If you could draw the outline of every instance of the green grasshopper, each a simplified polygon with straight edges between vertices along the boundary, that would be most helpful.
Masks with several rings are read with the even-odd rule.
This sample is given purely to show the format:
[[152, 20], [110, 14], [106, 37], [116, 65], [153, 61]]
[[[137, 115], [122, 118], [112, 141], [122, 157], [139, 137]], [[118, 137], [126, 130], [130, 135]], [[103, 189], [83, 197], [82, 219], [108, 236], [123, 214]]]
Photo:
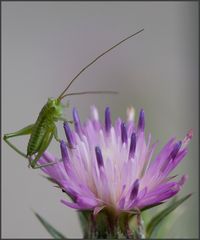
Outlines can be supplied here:
[[[49, 165], [55, 164], [56, 162], [43, 165], [38, 165], [37, 162], [48, 147], [51, 142], [53, 137], [60, 142], [57, 132], [57, 128], [55, 123], [58, 121], [62, 121], [71, 122], [66, 120], [63, 116], [63, 111], [65, 107], [61, 102], [62, 99], [68, 96], [86, 94], [114, 94], [117, 92], [111, 91], [92, 91], [73, 93], [67, 93], [67, 91], [73, 82], [88, 68], [100, 58], [107, 53], [125, 41], [129, 39], [143, 31], [145, 29], [142, 29], [137, 32], [125, 38], [104, 52], [98, 56], [86, 66], [72, 79], [68, 85], [59, 96], [58, 98], [52, 99], [49, 98], [47, 102], [43, 107], [39, 114], [37, 119], [35, 123], [27, 126], [15, 132], [4, 135], [4, 139], [8, 145], [12, 148], [19, 154], [29, 160], [29, 165], [34, 169], [43, 167]], [[14, 137], [21, 136], [23, 135], [30, 135], [29, 141], [27, 147], [27, 152], [26, 154], [21, 151], [7, 139]]]

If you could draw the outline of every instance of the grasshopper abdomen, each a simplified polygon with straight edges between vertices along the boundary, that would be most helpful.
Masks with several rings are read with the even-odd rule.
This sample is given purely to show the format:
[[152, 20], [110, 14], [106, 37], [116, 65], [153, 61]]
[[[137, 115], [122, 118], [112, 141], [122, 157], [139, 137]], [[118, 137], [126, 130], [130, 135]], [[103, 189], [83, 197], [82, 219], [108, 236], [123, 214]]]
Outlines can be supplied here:
[[59, 100], [55, 99], [49, 99], [40, 112], [38, 117], [34, 125], [31, 136], [30, 137], [27, 148], [27, 156], [31, 156], [39, 151], [42, 145], [47, 138], [47, 136], [49, 137], [54, 133], [55, 127], [56, 129], [55, 123], [61, 116], [62, 118], [63, 108]]

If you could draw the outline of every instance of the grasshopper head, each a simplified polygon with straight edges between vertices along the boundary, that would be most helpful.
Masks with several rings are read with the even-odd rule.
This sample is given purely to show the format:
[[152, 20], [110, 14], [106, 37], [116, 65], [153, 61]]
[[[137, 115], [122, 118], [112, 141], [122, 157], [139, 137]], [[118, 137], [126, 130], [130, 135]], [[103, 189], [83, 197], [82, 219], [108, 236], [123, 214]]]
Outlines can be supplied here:
[[63, 107], [60, 100], [58, 99], [49, 98], [47, 104], [50, 110], [51, 114], [55, 120], [56, 120], [61, 117], [62, 117], [63, 111]]

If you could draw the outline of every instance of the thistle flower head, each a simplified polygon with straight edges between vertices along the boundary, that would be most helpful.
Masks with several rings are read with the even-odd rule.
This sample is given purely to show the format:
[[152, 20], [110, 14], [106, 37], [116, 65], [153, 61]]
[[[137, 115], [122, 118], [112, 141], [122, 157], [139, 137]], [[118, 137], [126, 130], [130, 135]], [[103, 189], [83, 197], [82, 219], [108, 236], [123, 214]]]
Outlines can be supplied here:
[[[151, 137], [150, 133], [146, 141], [145, 136], [145, 117], [144, 110], [140, 111], [137, 123], [134, 122], [134, 109], [130, 107], [127, 111], [127, 122], [122, 121], [119, 117], [112, 125], [110, 108], [106, 107], [104, 124], [100, 121], [97, 109], [93, 106], [91, 109], [91, 118], [82, 124], [79, 117], [77, 110], [73, 108], [74, 130], [73, 132], [67, 123], [63, 123], [66, 136], [66, 140], [61, 141], [60, 145], [62, 162], [60, 161], [56, 164], [41, 169], [46, 173], [71, 197], [72, 201], [64, 199], [60, 201], [71, 208], [82, 210], [91, 210], [96, 214], [104, 208], [112, 208], [117, 214], [123, 212], [130, 212], [135, 209], [141, 209], [159, 204], [165, 201], [178, 193], [187, 179], [187, 175], [183, 175], [180, 179], [175, 181], [173, 176], [168, 176], [181, 161], [187, 153], [187, 145], [192, 137], [192, 131], [189, 131], [183, 141], [176, 141], [175, 138], [170, 139], [153, 160], [152, 157], [157, 143], [151, 144]], [[59, 159], [49, 153], [45, 152], [39, 160], [40, 164], [45, 164]]]

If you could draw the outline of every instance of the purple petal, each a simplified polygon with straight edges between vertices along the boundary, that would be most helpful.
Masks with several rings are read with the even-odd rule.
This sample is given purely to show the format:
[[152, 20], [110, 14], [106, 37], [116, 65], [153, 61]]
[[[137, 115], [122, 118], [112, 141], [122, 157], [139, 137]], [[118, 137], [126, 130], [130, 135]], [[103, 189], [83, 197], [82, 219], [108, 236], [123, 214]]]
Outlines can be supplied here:
[[134, 183], [133, 184], [132, 190], [130, 195], [130, 199], [131, 201], [136, 198], [138, 193], [139, 187], [139, 179], [136, 179]]
[[115, 122], [115, 128], [116, 136], [120, 136], [121, 138], [121, 125], [122, 121], [119, 117]]
[[176, 143], [171, 153], [170, 154], [170, 158], [172, 158], [174, 160], [181, 146], [182, 142], [180, 141]]
[[141, 109], [139, 116], [138, 125], [138, 129], [142, 131], [144, 131], [145, 125], [145, 114], [143, 109]]
[[64, 187], [64, 191], [66, 191], [69, 195], [75, 199], [76, 199], [78, 195], [76, 191], [70, 187], [66, 186], [68, 187]]
[[121, 127], [121, 135], [122, 143], [127, 143], [127, 132], [126, 128], [125, 123], [122, 122]]
[[61, 200], [61, 202], [69, 207], [76, 209], [79, 209], [77, 210], [81, 209], [85, 209], [85, 206], [82, 206], [76, 203], [72, 203], [65, 200]]
[[78, 205], [83, 206], [85, 206], [85, 208], [89, 208], [90, 209], [95, 207], [96, 205], [97, 207], [98, 201], [97, 203], [96, 199], [92, 198], [79, 196], [77, 199], [77, 201], [76, 201]]
[[138, 192], [138, 194], [136, 198], [132, 201], [129, 203], [128, 208], [128, 209], [132, 209], [134, 206], [138, 206], [136, 205], [141, 202], [139, 201], [144, 198], [147, 192], [147, 187], [145, 187], [142, 191]]
[[167, 142], [167, 143], [161, 150], [153, 162], [150, 164], [149, 171], [148, 171], [150, 175], [152, 175], [156, 172], [159, 167], [161, 167], [164, 162], [165, 162], [169, 155], [169, 152], [171, 152], [173, 148], [174, 141], [175, 139], [173, 138], [171, 139]]
[[[151, 196], [147, 194], [145, 198], [144, 196], [144, 200], [143, 198], [138, 204], [138, 207], [142, 208], [143, 207], [154, 204], [157, 204], [172, 197], [173, 196], [178, 192], [178, 189], [168, 189], [168, 190], [161, 192], [158, 194], [152, 194]], [[178, 185], [177, 184], [175, 185], [174, 186], [174, 187]]]
[[164, 192], [166, 192], [171, 189], [175, 187], [177, 184], [176, 182], [166, 182], [168, 183], [161, 184], [156, 187], [152, 190], [150, 191], [146, 194], [146, 198], [152, 197], [153, 196], [157, 196], [163, 193]]
[[68, 140], [69, 145], [71, 145], [71, 147], [74, 143], [72, 133], [70, 128], [67, 122], [64, 122], [64, 128], [67, 140]]
[[77, 109], [75, 108], [73, 108], [73, 116], [75, 129], [78, 134], [81, 134], [82, 132], [81, 124]]
[[103, 159], [102, 155], [101, 150], [97, 145], [95, 148], [96, 157], [99, 168], [104, 166]]
[[63, 168], [63, 163], [57, 159], [51, 154], [46, 151], [39, 160], [39, 163], [42, 165], [57, 161], [57, 163], [50, 166], [48, 166], [41, 168], [43, 172], [44, 172], [50, 176], [55, 181], [59, 183], [62, 179], [66, 179], [67, 176], [65, 170]]
[[178, 142], [174, 145], [173, 149], [170, 154], [169, 156], [165, 161], [162, 166], [160, 170], [163, 172], [164, 172], [166, 168], [169, 164], [170, 161], [173, 161], [176, 157], [181, 146], [182, 142], [180, 141]]
[[124, 197], [120, 199], [119, 204], [119, 208], [122, 209], [124, 208], [125, 202], [125, 197]]
[[135, 153], [136, 145], [136, 134], [133, 132], [131, 136], [131, 140], [129, 154], [129, 158], [133, 157]]
[[183, 149], [183, 150], [179, 152], [174, 160], [169, 161], [169, 163], [164, 172], [163, 173], [167, 176], [180, 162], [185, 156], [187, 153], [188, 152], [187, 149]]
[[105, 110], [105, 126], [106, 132], [109, 132], [111, 128], [112, 124], [111, 119], [110, 109], [108, 106]]
[[62, 157], [64, 166], [67, 173], [69, 173], [69, 163], [70, 161], [67, 149], [67, 147], [66, 143], [62, 140], [60, 144], [61, 152]]

